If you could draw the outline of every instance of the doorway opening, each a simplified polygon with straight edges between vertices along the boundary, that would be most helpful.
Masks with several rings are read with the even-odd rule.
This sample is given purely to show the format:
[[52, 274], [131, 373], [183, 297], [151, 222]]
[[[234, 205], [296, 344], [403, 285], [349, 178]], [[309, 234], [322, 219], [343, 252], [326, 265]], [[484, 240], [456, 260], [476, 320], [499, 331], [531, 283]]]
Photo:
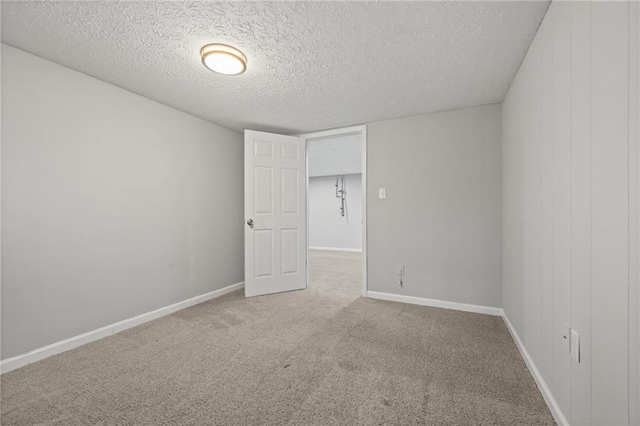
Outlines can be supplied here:
[[329, 291], [348, 299], [366, 295], [366, 126], [358, 126], [303, 135], [306, 139], [307, 149], [307, 286], [324, 292]]

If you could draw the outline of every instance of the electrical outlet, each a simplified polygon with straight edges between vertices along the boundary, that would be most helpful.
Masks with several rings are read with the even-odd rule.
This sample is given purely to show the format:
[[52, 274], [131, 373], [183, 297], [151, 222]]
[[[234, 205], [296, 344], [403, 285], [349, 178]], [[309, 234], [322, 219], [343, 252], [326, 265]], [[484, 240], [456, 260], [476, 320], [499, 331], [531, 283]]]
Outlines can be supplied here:
[[571, 332], [571, 328], [569, 324], [565, 322], [563, 324], [563, 336], [564, 342], [567, 352], [571, 353], [571, 347], [570, 343], [571, 335], [570, 337]]
[[571, 353], [572, 357], [576, 360], [577, 363], [580, 363], [580, 350], [579, 335], [576, 331], [572, 329], [571, 332]]
[[386, 199], [386, 188], [379, 188], [379, 199]]
[[404, 275], [404, 265], [402, 264], [397, 264], [397, 275]]

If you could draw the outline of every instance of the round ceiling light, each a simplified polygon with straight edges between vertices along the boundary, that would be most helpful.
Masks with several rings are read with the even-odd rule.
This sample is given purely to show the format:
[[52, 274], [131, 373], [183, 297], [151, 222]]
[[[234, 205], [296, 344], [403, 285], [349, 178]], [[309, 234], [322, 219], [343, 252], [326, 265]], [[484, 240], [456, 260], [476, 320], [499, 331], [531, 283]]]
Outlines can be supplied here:
[[247, 58], [241, 51], [231, 46], [223, 44], [208, 44], [201, 49], [202, 63], [209, 69], [215, 72], [226, 75], [237, 75], [242, 73], [246, 70]]

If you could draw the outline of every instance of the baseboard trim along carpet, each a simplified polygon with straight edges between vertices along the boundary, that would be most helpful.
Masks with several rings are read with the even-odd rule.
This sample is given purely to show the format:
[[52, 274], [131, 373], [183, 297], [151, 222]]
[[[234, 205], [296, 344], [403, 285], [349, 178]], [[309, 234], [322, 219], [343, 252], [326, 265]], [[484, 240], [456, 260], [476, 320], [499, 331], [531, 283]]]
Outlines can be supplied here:
[[548, 386], [536, 366], [533, 360], [524, 346], [521, 340], [504, 312], [502, 317], [525, 362], [537, 385], [545, 401], [558, 425], [563, 426], [569, 426], [569, 423], [563, 413]]
[[353, 252], [360, 252], [364, 251], [362, 249], [348, 248], [327, 247], [311, 246], [309, 246], [309, 249], [316, 250], [332, 251]]
[[237, 290], [244, 288], [244, 282], [241, 282], [207, 293], [158, 309], [76, 336], [33, 350], [25, 354], [20, 355], [0, 361], [0, 375], [57, 354], [76, 348], [83, 345], [128, 329], [136, 326], [198, 304], [224, 295]]
[[502, 317], [514, 341], [547, 405], [558, 425], [563, 426], [568, 426], [570, 425], [546, 383], [512, 325], [504, 312], [502, 308], [491, 307], [485, 306], [459, 303], [418, 297], [368, 291], [367, 297], [375, 299], [442, 308], [484, 314]]
[[368, 291], [367, 293], [367, 297], [375, 299], [405, 303], [418, 305], [435, 307], [484, 314], [496, 316], [502, 316], [504, 311], [500, 308], [446, 301], [441, 300], [393, 294], [387, 293]]

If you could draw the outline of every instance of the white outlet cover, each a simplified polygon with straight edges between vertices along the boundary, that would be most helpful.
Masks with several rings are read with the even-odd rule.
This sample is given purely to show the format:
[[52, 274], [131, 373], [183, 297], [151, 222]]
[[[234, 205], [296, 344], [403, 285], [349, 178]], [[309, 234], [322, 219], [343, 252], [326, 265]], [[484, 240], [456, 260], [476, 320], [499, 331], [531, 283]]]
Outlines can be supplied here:
[[571, 332], [571, 353], [572, 357], [576, 360], [576, 362], [580, 363], [580, 350], [579, 335], [576, 331], [572, 329]]
[[386, 199], [386, 188], [379, 188], [379, 199]]

